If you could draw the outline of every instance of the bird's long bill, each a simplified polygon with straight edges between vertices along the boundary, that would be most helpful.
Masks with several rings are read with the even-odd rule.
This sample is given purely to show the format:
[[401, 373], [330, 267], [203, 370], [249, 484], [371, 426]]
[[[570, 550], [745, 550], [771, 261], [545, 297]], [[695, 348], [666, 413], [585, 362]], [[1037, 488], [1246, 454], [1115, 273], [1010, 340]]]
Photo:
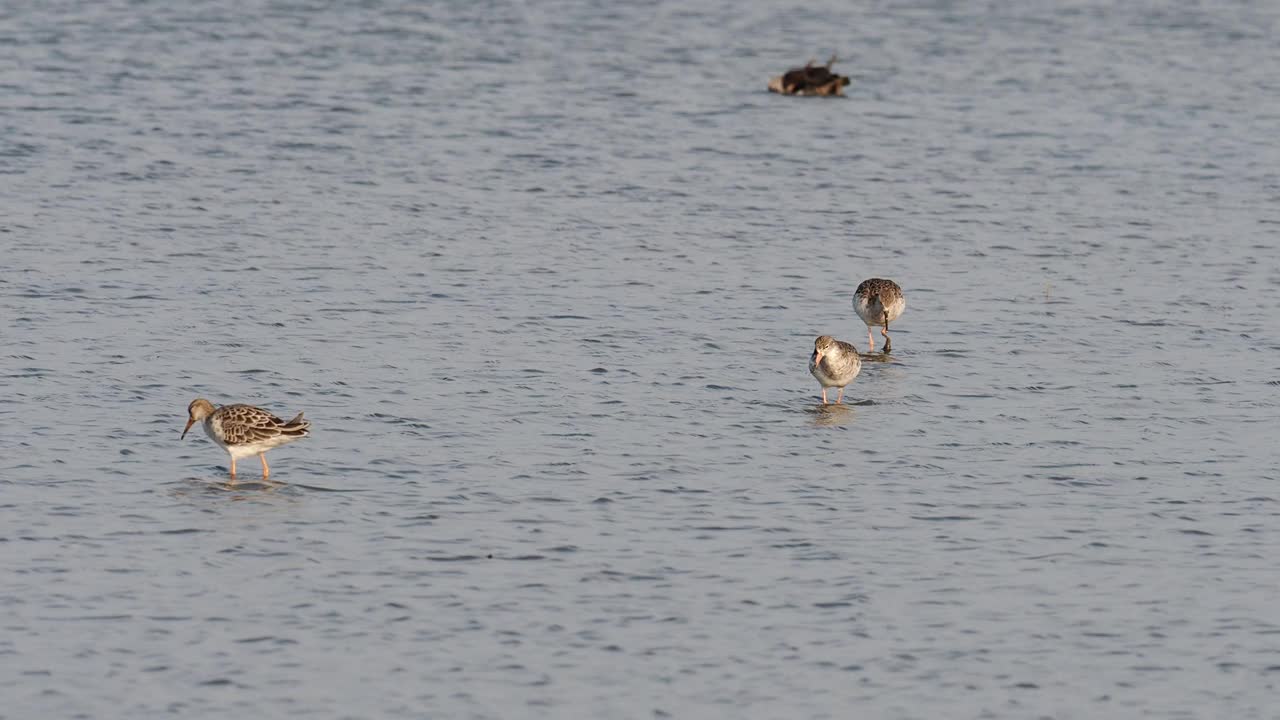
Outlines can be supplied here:
[[194, 417], [188, 420], [180, 438], [180, 439], [184, 439], [191, 426], [195, 423]]
[[815, 365], [820, 364], [823, 358], [823, 354], [816, 351], [813, 354], [813, 361]]

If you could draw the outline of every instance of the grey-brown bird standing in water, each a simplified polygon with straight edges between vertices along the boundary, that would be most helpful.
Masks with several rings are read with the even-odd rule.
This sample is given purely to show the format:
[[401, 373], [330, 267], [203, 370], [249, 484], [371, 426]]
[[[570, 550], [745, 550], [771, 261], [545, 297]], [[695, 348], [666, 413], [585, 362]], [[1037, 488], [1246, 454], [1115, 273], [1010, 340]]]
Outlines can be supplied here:
[[814, 350], [809, 363], [810, 372], [821, 383], [823, 404], [827, 404], [827, 390], [830, 386], [839, 388], [836, 404], [842, 402], [844, 388], [859, 374], [861, 367], [861, 359], [855, 347], [849, 343], [836, 340], [828, 335], [816, 337]]
[[211, 402], [202, 398], [197, 398], [189, 404], [189, 419], [182, 433], [182, 439], [194, 423], [202, 421], [206, 435], [230, 454], [230, 476], [234, 480], [236, 476], [236, 459], [256, 455], [261, 460], [264, 480], [269, 476], [269, 467], [265, 458], [266, 451], [300, 439], [309, 435], [310, 422], [303, 419], [302, 412], [287, 422], [260, 408], [242, 404], [235, 404], [215, 408]]
[[905, 308], [905, 299], [901, 287], [892, 280], [874, 278], [863, 281], [857, 288], [853, 300], [853, 305], [856, 313], [868, 327], [869, 350], [874, 352], [875, 348], [872, 326], [882, 326], [882, 334], [885, 339], [884, 352], [891, 352], [891, 340], [888, 333], [889, 324], [900, 316]]

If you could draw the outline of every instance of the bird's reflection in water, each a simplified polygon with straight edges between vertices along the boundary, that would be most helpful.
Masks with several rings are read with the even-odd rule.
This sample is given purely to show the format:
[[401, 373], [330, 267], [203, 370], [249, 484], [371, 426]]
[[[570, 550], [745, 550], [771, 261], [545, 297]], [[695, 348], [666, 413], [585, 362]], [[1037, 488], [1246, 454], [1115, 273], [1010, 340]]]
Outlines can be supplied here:
[[238, 492], [260, 492], [273, 493], [288, 486], [284, 483], [268, 480], [251, 480], [234, 482], [226, 481], [213, 482], [210, 486], [211, 490]]
[[206, 478], [192, 477], [177, 481], [174, 493], [181, 496], [224, 496], [234, 501], [255, 498], [296, 498], [307, 492], [353, 493], [365, 491], [361, 488], [343, 488], [313, 485], [296, 482], [287, 482], [258, 478], [249, 479], [232, 482], [223, 476], [216, 478]]
[[835, 403], [831, 404], [817, 404], [810, 410], [813, 415], [813, 425], [818, 426], [841, 426], [849, 423], [854, 419], [856, 414], [850, 405], [842, 403]]
[[289, 484], [270, 480], [255, 479], [232, 482], [223, 477], [218, 479], [200, 478], [190, 478], [180, 481], [173, 491], [176, 495], [189, 497], [202, 496], [226, 496], [233, 501], [274, 496], [289, 496], [297, 493]]
[[859, 354], [861, 359], [864, 363], [868, 362], [877, 363], [888, 363], [893, 361], [894, 357], [889, 353], [881, 351], [874, 352], [860, 352]]

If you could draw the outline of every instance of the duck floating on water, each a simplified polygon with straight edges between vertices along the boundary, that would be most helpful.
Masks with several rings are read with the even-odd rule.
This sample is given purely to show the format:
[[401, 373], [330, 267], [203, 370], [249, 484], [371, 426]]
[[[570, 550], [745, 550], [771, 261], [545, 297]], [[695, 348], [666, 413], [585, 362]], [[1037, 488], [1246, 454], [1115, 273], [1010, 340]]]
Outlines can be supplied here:
[[802, 68], [793, 68], [782, 75], [771, 79], [768, 85], [769, 91], [790, 95], [815, 96], [843, 96], [842, 88], [850, 84], [850, 78], [830, 71], [837, 59], [833, 54], [825, 66], [816, 66], [812, 60]]

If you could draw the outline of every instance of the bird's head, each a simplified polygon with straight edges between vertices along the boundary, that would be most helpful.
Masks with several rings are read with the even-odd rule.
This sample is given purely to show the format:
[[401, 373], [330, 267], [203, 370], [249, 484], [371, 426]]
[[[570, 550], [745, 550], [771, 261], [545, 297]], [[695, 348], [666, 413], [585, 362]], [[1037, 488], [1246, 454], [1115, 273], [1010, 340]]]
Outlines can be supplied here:
[[190, 403], [188, 407], [189, 419], [185, 426], [180, 439], [184, 437], [194, 423], [201, 421], [213, 413], [215, 409], [212, 403], [205, 399], [201, 398], [197, 398]]

